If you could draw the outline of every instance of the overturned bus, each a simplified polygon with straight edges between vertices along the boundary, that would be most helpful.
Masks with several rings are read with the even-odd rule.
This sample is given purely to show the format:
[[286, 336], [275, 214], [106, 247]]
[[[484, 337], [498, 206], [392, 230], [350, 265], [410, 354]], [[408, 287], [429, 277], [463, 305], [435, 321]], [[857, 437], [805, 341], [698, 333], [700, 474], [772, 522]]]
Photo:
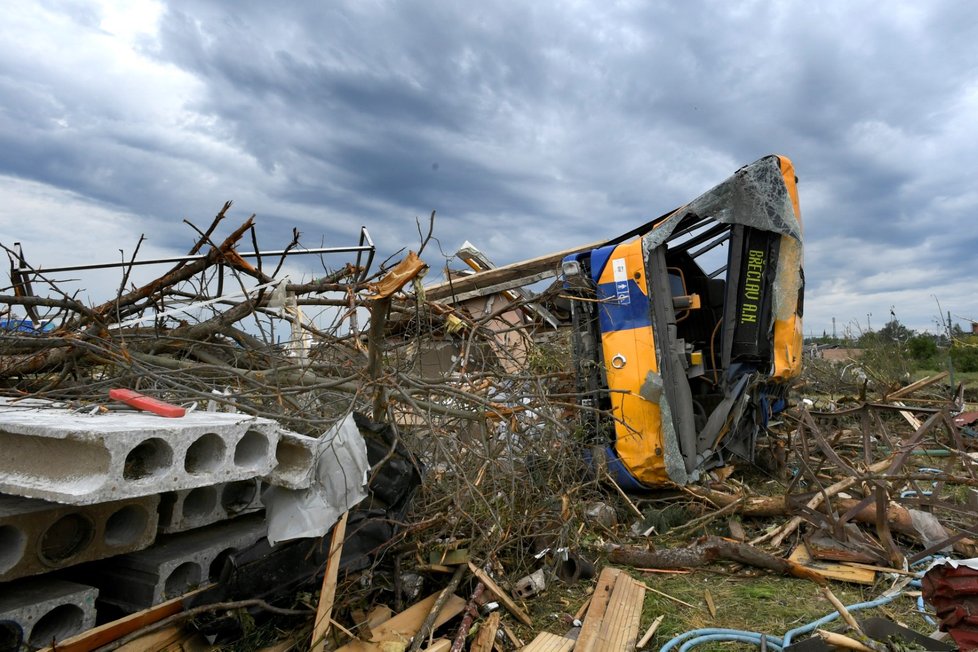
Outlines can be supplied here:
[[792, 161], [772, 154], [752, 163], [693, 201], [599, 247], [566, 257], [562, 263], [564, 284], [572, 303], [573, 346], [584, 434], [620, 485], [634, 489], [692, 482], [704, 471], [726, 463], [732, 456], [753, 461], [756, 441], [772, 416], [784, 408], [788, 382], [801, 372], [803, 307], [802, 228]]

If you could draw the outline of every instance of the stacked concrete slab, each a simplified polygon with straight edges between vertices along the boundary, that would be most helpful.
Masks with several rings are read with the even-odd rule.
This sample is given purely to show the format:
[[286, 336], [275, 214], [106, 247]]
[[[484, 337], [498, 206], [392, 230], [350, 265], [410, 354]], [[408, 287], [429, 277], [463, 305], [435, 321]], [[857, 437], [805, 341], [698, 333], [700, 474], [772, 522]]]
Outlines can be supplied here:
[[167, 534], [181, 532], [201, 527], [253, 512], [261, 510], [261, 480], [255, 479], [244, 480], [165, 493], [161, 497], [159, 511], [159, 532]]
[[93, 415], [81, 414], [67, 410], [24, 407], [0, 404], [0, 492], [69, 504], [84, 505], [254, 478], [269, 474], [274, 467], [280, 428], [275, 422], [237, 414], [195, 412], [178, 419], [169, 419], [146, 413], [122, 412]]
[[40, 401], [10, 402], [0, 398], [0, 650], [45, 645], [91, 627], [95, 622], [96, 602], [129, 612], [144, 609], [214, 579], [228, 555], [257, 543], [267, 532], [261, 497], [265, 482], [293, 489], [306, 489], [313, 481], [318, 458], [327, 442], [285, 431], [272, 421], [239, 414], [196, 412], [174, 419], [128, 410], [91, 414], [59, 408]]
[[95, 602], [98, 592], [96, 588], [50, 578], [30, 578], [0, 585], [0, 642], [5, 650], [19, 650], [26, 646], [34, 649], [51, 645], [52, 641], [59, 641], [90, 628], [95, 624], [96, 613]]
[[150, 545], [156, 538], [159, 496], [154, 495], [83, 506], [67, 506], [40, 500], [0, 495], [0, 581], [7, 581], [93, 560], [142, 549]]
[[180, 595], [207, 582], [217, 580], [224, 561], [231, 554], [246, 549], [261, 540], [266, 534], [265, 516], [256, 514], [161, 538], [153, 546], [141, 551], [116, 557], [109, 563], [96, 568], [83, 568], [76, 576], [99, 589], [100, 599], [126, 611], [138, 611]]

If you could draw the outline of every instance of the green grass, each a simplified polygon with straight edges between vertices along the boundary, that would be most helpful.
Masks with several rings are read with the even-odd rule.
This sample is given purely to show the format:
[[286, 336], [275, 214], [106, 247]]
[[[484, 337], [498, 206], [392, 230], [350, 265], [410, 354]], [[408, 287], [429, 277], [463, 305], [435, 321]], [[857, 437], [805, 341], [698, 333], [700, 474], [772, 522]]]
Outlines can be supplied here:
[[[676, 635], [698, 628], [729, 628], [761, 632], [780, 637], [788, 631], [834, 612], [832, 605], [821, 595], [817, 586], [805, 580], [778, 576], [751, 569], [727, 570], [698, 570], [685, 574], [642, 573], [631, 569], [624, 569], [644, 584], [694, 606], [690, 608], [650, 591], [646, 593], [640, 627], [640, 637], [659, 614], [666, 615], [661, 626], [646, 649], [655, 651]], [[546, 630], [562, 635], [570, 629], [559, 616], [572, 614], [587, 598], [586, 586], [594, 587], [594, 580], [569, 587], [558, 582], [549, 587], [543, 595], [528, 600], [526, 604], [535, 624], [533, 628], [517, 627], [519, 634], [527, 643], [540, 631]], [[930, 628], [916, 611], [915, 598], [901, 596], [888, 605], [856, 614], [857, 618], [875, 615], [893, 619], [921, 632], [930, 632]], [[846, 605], [877, 599], [890, 585], [887, 579], [880, 579], [873, 587], [833, 582], [829, 588]], [[697, 647], [698, 652], [756, 650], [756, 646], [731, 643], [716, 643]], [[717, 613], [713, 618], [707, 607], [705, 596], [707, 589], [712, 596]], [[827, 626], [831, 630], [837, 623]]]
[[[964, 383], [966, 387], [973, 388], [978, 388], [978, 372], [966, 372], [954, 371], [954, 378], [956, 383]], [[912, 376], [914, 381], [928, 377], [947, 370], [945, 367], [940, 369], [919, 369], [913, 372]]]

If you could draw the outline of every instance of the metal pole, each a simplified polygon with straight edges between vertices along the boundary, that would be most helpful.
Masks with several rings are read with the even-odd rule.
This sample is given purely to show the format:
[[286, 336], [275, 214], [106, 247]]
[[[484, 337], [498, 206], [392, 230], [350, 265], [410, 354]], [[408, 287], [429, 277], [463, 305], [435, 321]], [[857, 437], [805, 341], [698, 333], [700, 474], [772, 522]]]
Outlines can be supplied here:
[[955, 394], [955, 390], [954, 371], [952, 354], [953, 348], [953, 342], [951, 320], [951, 314], [948, 310], [947, 315], [948, 349], [948, 366], [950, 389], [952, 398]]
[[[145, 265], [195, 261], [206, 258], [208, 254], [202, 254], [143, 260], [128, 262], [98, 263], [35, 269], [19, 267], [19, 272], [34, 274], [46, 274], [59, 272], [78, 271]], [[283, 250], [251, 252], [240, 253], [239, 255], [245, 258], [252, 258], [260, 256], [272, 256], [318, 254], [345, 253], [357, 252], [373, 254], [373, 247], [364, 245], [360, 246], [319, 248], [287, 251]]]

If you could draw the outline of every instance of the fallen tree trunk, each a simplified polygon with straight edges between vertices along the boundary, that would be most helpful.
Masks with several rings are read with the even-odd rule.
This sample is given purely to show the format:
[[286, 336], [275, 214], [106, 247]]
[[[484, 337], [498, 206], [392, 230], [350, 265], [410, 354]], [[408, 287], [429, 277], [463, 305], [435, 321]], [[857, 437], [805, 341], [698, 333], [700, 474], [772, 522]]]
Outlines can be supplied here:
[[648, 550], [631, 547], [621, 547], [611, 550], [609, 557], [610, 562], [631, 566], [664, 569], [678, 569], [704, 566], [719, 560], [732, 561], [772, 571], [776, 573], [810, 580], [820, 585], [825, 585], [826, 579], [815, 572], [796, 563], [764, 552], [749, 544], [737, 542], [714, 536], [708, 536], [702, 538], [692, 545], [684, 548], [653, 550]]

